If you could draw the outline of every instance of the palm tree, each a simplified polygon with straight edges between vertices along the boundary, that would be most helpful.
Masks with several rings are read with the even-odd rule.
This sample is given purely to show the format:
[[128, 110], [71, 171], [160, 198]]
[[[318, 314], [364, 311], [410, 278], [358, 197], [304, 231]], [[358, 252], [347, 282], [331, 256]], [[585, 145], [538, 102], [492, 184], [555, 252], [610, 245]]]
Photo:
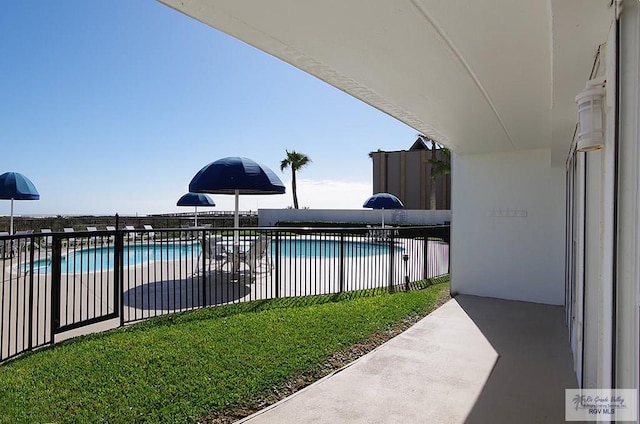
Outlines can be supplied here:
[[444, 175], [449, 174], [451, 170], [450, 155], [450, 150], [440, 145], [440, 149], [443, 155], [442, 159], [437, 159], [436, 154], [437, 145], [435, 141], [431, 140], [432, 147], [431, 150], [431, 158], [426, 161], [431, 164], [430, 178], [431, 176], [430, 195], [430, 209], [434, 210], [437, 208], [436, 189], [436, 177], [439, 175]]
[[297, 195], [296, 172], [298, 170], [312, 162], [310, 158], [305, 154], [294, 151], [290, 152], [286, 150], [287, 157], [281, 161], [280, 167], [281, 171], [282, 171], [289, 167], [291, 168], [292, 176], [292, 188], [294, 207], [295, 209], [299, 209]]

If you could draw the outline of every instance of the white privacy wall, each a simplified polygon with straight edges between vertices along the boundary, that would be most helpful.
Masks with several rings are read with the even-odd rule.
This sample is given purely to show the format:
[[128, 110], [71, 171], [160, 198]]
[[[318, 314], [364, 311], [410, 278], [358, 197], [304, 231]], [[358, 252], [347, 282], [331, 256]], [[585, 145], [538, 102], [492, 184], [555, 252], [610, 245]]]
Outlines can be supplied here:
[[451, 278], [451, 292], [559, 305], [564, 304], [565, 172], [564, 168], [550, 168], [550, 149], [478, 155], [453, 156], [452, 205]]

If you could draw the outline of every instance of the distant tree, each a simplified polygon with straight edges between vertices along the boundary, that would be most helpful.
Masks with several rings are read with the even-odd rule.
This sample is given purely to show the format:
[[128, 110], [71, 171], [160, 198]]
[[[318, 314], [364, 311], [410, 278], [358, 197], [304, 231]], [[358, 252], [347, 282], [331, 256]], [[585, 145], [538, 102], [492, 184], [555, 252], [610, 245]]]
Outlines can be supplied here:
[[[436, 185], [436, 177], [439, 175], [446, 175], [451, 173], [450, 150], [442, 146], [438, 146], [436, 142], [431, 139], [431, 158], [426, 161], [431, 165], [430, 178], [431, 178], [430, 189], [430, 209], [434, 210], [437, 208]], [[442, 159], [437, 159], [437, 150], [442, 151]]]
[[292, 176], [292, 190], [294, 206], [295, 209], [299, 209], [297, 193], [296, 171], [302, 168], [313, 161], [305, 154], [294, 151], [286, 151], [287, 157], [281, 161], [280, 168], [282, 172], [287, 168], [291, 168]]

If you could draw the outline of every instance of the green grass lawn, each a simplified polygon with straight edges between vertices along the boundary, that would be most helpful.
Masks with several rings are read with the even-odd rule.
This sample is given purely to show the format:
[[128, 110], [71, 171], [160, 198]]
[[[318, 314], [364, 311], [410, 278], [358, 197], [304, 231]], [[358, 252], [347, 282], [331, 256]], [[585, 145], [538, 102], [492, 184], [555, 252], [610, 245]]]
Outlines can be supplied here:
[[422, 316], [431, 311], [438, 300], [448, 295], [448, 279], [444, 278], [425, 289], [391, 294], [349, 293], [340, 295], [252, 302], [211, 308], [154, 319], [106, 333], [85, 336], [25, 355], [0, 367], [0, 423], [70, 422], [149, 423], [188, 423], [242, 408], [252, 408], [273, 389], [304, 373], [312, 373], [334, 353], [388, 329], [412, 316]]

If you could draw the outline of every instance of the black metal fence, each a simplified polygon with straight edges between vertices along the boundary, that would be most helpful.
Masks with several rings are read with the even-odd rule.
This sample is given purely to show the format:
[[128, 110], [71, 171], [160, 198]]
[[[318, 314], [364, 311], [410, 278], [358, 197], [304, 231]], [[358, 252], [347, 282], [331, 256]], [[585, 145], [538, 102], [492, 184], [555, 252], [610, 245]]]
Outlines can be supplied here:
[[139, 229], [127, 228], [118, 230], [24, 234], [0, 237], [0, 362], [30, 350], [79, 334], [113, 328], [144, 319], [203, 307], [262, 299], [318, 295], [360, 290], [409, 289], [409, 283], [449, 273], [449, 226], [425, 227], [377, 228], [251, 228], [227, 229]]

